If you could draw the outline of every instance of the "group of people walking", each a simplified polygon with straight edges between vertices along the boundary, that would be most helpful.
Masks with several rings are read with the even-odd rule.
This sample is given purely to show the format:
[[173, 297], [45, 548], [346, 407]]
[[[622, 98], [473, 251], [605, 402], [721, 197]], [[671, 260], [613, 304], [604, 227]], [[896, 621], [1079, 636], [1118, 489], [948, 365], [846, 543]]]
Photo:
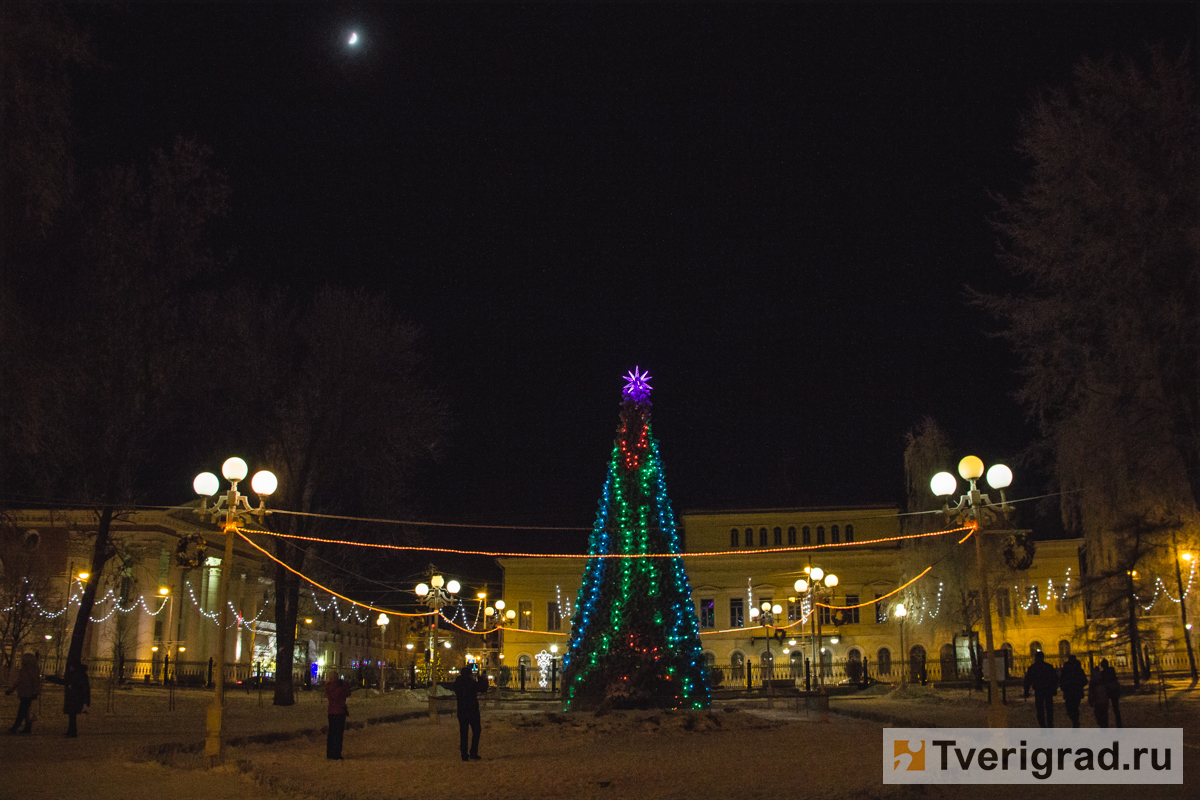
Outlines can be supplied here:
[[[33, 653], [24, 653], [22, 657], [16, 678], [6, 691], [6, 695], [17, 693], [19, 704], [17, 716], [10, 729], [10, 734], [31, 734], [34, 720], [33, 702], [39, 698], [41, 691], [41, 681], [37, 655]], [[68, 663], [61, 681], [64, 687], [64, 702], [63, 713], [68, 716], [68, 728], [66, 734], [68, 738], [77, 738], [77, 715], [85, 712], [85, 708], [90, 707], [90, 683], [86, 670], [86, 665]], [[50, 682], [60, 682], [52, 677], [47, 677]]]
[[[478, 695], [488, 692], [488, 680], [486, 675], [475, 676], [474, 664], [467, 664], [460, 672], [453, 686], [457, 704], [457, 716], [460, 732], [460, 748], [462, 761], [482, 760], [479, 754], [479, 744], [481, 732], [481, 717]], [[343, 760], [342, 752], [346, 719], [349, 712], [347, 702], [353, 690], [340, 675], [331, 674], [325, 684], [328, 717], [327, 738], [327, 760]], [[468, 745], [468, 733], [471, 739]]]
[[1122, 727], [1119, 701], [1122, 691], [1115, 670], [1104, 658], [1094, 667], [1089, 678], [1076, 656], [1070, 654], [1059, 672], [1045, 660], [1043, 651], [1034, 653], [1034, 662], [1025, 673], [1024, 694], [1026, 698], [1033, 690], [1036, 712], [1039, 727], [1054, 728], [1054, 697], [1061, 686], [1066, 710], [1074, 728], [1080, 728], [1080, 707], [1085, 695], [1092, 708], [1098, 727], [1109, 728], [1110, 704], [1116, 727]]

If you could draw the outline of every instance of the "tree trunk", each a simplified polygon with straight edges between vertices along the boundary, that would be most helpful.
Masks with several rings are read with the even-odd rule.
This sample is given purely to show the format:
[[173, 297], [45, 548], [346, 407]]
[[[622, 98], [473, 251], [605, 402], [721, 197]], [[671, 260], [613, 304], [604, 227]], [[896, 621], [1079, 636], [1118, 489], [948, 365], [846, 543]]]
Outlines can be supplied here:
[[1130, 652], [1131, 658], [1130, 662], [1133, 674], [1134, 690], [1139, 688], [1141, 679], [1140, 660], [1140, 651], [1133, 579], [1131, 573], [1127, 569], [1126, 580], [1126, 592], [1128, 611], [1128, 623], [1130, 642]]
[[67, 668], [82, 665], [82, 654], [91, 614], [103, 569], [110, 555], [109, 546], [111, 523], [115, 513], [114, 508], [106, 505], [101, 512], [93, 548], [91, 570], [82, 595], [72, 634], [66, 662]]
[[[293, 667], [298, 598], [299, 591], [298, 578], [287, 570], [282, 564], [276, 565], [276, 667], [274, 705], [289, 706], [295, 704]], [[292, 549], [289, 543], [285, 548]]]

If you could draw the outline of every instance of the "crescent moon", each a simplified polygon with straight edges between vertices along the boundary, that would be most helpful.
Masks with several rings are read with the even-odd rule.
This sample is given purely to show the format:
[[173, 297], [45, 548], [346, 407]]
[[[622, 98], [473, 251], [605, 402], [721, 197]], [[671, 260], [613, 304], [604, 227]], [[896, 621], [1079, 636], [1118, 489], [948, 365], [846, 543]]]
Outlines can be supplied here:
[[358, 40], [358, 36], [357, 32], [352, 32], [349, 37], [348, 42], [349, 45], [353, 45], [357, 44]]

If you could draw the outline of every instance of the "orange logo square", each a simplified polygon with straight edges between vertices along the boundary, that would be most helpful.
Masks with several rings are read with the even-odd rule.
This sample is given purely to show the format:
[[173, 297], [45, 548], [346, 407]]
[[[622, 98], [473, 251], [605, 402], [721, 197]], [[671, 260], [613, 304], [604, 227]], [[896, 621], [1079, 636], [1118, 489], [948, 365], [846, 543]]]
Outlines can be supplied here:
[[925, 740], [918, 740], [919, 746], [914, 750], [911, 746], [914, 742], [902, 740], [894, 740], [894, 755], [893, 770], [900, 770], [903, 764], [906, 771], [925, 771]]

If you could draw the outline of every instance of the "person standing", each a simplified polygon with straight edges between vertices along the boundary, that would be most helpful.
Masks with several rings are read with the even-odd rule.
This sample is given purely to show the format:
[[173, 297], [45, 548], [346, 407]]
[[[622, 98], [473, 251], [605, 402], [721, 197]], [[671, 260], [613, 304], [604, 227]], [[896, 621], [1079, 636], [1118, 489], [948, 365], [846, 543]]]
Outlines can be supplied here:
[[40, 678], [37, 663], [37, 655], [33, 653], [24, 653], [22, 657], [18, 673], [14, 683], [6, 691], [6, 695], [10, 695], [16, 690], [20, 702], [16, 719], [10, 729], [10, 734], [16, 734], [24, 722], [24, 727], [19, 731], [24, 734], [32, 734], [32, 719], [30, 713], [32, 703], [40, 695]]
[[[481, 760], [478, 751], [481, 728], [481, 719], [478, 695], [488, 691], [487, 677], [482, 675], [477, 679], [474, 675], [474, 664], [469, 663], [462, 669], [453, 685], [453, 690], [456, 696], [457, 708], [457, 716], [460, 728], [460, 748], [462, 761]], [[468, 727], [471, 732], [470, 748], [468, 750]]]
[[1034, 653], [1034, 662], [1026, 672], [1024, 683], [1024, 696], [1028, 698], [1031, 687], [1034, 692], [1037, 719], [1040, 727], [1047, 728], [1053, 728], [1053, 698], [1058, 688], [1058, 677], [1053, 667], [1044, 661], [1044, 653], [1039, 650]]
[[327, 730], [327, 760], [343, 760], [342, 751], [346, 718], [348, 714], [347, 701], [353, 690], [344, 680], [341, 676], [331, 673], [331, 680], [327, 680], [325, 687], [325, 693], [327, 700], [328, 725]]
[[1115, 670], [1109, 663], [1107, 659], [1102, 659], [1100, 663], [1102, 678], [1109, 702], [1111, 702], [1113, 718], [1117, 728], [1123, 727], [1119, 703], [1122, 689]]
[[1092, 667], [1088, 691], [1088, 702], [1092, 707], [1098, 726], [1102, 728], [1108, 728], [1108, 696], [1103, 681], [1101, 667]]
[[1066, 710], [1074, 728], [1080, 728], [1080, 706], [1085, 694], [1085, 690], [1088, 684], [1088, 679], [1075, 655], [1070, 655], [1061, 670], [1060, 681]]
[[63, 678], [64, 692], [64, 712], [70, 718], [66, 734], [67, 738], [77, 738], [77, 714], [86, 713], [85, 708], [90, 706], [90, 684], [86, 665], [81, 663], [75, 664], [68, 662]]

